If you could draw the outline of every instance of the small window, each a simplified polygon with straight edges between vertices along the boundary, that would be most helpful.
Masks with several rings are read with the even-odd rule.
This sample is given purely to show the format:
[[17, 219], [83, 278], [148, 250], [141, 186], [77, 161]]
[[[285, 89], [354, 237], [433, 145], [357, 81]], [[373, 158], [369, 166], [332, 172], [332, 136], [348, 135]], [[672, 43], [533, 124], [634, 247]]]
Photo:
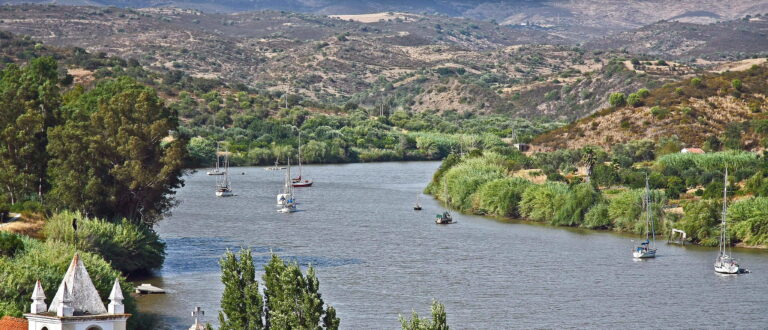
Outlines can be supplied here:
[[94, 325], [87, 327], [86, 330], [102, 330], [102, 328], [98, 326]]
[[39, 330], [49, 330], [47, 327], [43, 327]]

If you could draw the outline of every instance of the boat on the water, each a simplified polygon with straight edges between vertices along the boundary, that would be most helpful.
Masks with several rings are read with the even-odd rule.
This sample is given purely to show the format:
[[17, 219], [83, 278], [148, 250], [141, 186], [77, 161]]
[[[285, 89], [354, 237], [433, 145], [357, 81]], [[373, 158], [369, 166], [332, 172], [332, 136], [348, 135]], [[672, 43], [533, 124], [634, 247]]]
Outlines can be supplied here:
[[635, 247], [633, 254], [633, 258], [655, 258], [657, 250], [655, 246], [655, 232], [651, 213], [652, 214], [649, 185], [648, 176], [646, 176], [645, 194], [644, 195], [643, 202], [646, 215], [646, 224], [645, 228], [646, 236], [645, 240]]
[[420, 204], [419, 199], [419, 195], [416, 196], [416, 201], [413, 208], [414, 210], [418, 211], [422, 210], [422, 206]]
[[449, 212], [446, 211], [441, 214], [437, 214], [435, 219], [435, 223], [438, 224], [449, 224], [453, 223], [453, 221], [452, 217]]
[[265, 170], [273, 171], [278, 170], [282, 170], [287, 168], [279, 166], [279, 159], [276, 159], [275, 164], [273, 167], [266, 167]]
[[231, 186], [231, 181], [229, 173], [228, 164], [228, 153], [225, 149], [224, 158], [224, 168], [223, 175], [217, 177], [216, 189], [215, 193], [217, 197], [229, 197], [234, 196]]
[[284, 182], [283, 189], [282, 193], [278, 194], [276, 198], [277, 199], [278, 213], [290, 213], [296, 211], [296, 201], [293, 190], [293, 185], [291, 184], [290, 159], [288, 159], [288, 163], [287, 170], [284, 177]]
[[206, 171], [207, 175], [215, 176], [219, 176], [224, 175], [225, 171], [220, 168], [221, 160], [219, 143], [217, 143], [215, 154], [215, 159], [216, 157], [214, 168], [209, 171]]
[[730, 246], [730, 242], [727, 229], [727, 198], [728, 176], [728, 171], [726, 167], [724, 177], [724, 181], [723, 204], [721, 218], [721, 227], [719, 243], [719, 252], [714, 264], [714, 271], [721, 274], [735, 274], [746, 273], [747, 271], [741, 267], [738, 263], [732, 256], [732, 252]]
[[302, 176], [302, 169], [303, 169], [301, 157], [301, 133], [299, 130], [299, 136], [298, 157], [298, 162], [299, 168], [297, 177], [291, 179], [292, 187], [311, 187], [313, 183], [313, 180], [304, 179]]

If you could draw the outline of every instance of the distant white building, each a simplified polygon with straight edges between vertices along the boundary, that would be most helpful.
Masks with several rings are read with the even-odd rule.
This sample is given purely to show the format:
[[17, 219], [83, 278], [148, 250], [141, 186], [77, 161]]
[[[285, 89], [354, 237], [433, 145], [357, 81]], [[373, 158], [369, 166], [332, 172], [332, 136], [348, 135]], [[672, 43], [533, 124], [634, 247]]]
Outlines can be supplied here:
[[40, 282], [36, 283], [33, 293], [30, 313], [23, 314], [28, 321], [28, 330], [125, 330], [128, 318], [132, 315], [124, 313], [123, 296], [118, 279], [116, 279], [109, 297], [110, 303], [105, 307], [82, 261], [76, 253], [49, 307], [45, 303], [46, 297]]

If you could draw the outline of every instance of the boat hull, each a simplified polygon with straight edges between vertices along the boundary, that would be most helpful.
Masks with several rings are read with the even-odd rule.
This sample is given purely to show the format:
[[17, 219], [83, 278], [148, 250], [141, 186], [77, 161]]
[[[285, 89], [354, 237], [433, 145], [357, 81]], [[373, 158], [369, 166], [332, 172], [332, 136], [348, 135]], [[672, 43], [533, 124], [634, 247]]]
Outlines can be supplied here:
[[208, 170], [207, 175], [212, 176], [218, 176], [225, 175], [225, 172], [217, 172], [213, 171], [209, 171]]
[[302, 182], [293, 182], [292, 185], [294, 187], [311, 187], [313, 183], [312, 181], [304, 181]]
[[216, 191], [216, 196], [219, 197], [229, 197], [234, 196], [234, 193], [230, 190], [226, 190], [228, 191]]
[[651, 250], [643, 251], [634, 251], [633, 253], [633, 257], [636, 258], [642, 259], [647, 258], [655, 258], [656, 254], [656, 249], [649, 249]]

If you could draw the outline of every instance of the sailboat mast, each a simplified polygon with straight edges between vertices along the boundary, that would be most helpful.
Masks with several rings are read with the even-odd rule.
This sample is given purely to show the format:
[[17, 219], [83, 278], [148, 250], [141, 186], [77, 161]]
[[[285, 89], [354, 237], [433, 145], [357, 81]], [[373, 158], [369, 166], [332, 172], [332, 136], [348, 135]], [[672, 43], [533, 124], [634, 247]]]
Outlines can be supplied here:
[[650, 201], [649, 182], [648, 175], [646, 175], [645, 189], [644, 204], [646, 211], [646, 240], [648, 240], [650, 235], [649, 226], [651, 221], [651, 217], [650, 213], [651, 213]]
[[298, 155], [299, 173], [298, 178], [301, 178], [302, 176], [302, 170], [301, 153], [301, 149], [302, 145], [301, 140], [301, 131], [299, 128], [298, 133], [299, 142], [298, 151]]
[[727, 237], [726, 219], [727, 213], [727, 197], [728, 175], [728, 170], [726, 166], [724, 177], [723, 205], [722, 209], [721, 220], [721, 224], [720, 247], [720, 256], [726, 253]]

